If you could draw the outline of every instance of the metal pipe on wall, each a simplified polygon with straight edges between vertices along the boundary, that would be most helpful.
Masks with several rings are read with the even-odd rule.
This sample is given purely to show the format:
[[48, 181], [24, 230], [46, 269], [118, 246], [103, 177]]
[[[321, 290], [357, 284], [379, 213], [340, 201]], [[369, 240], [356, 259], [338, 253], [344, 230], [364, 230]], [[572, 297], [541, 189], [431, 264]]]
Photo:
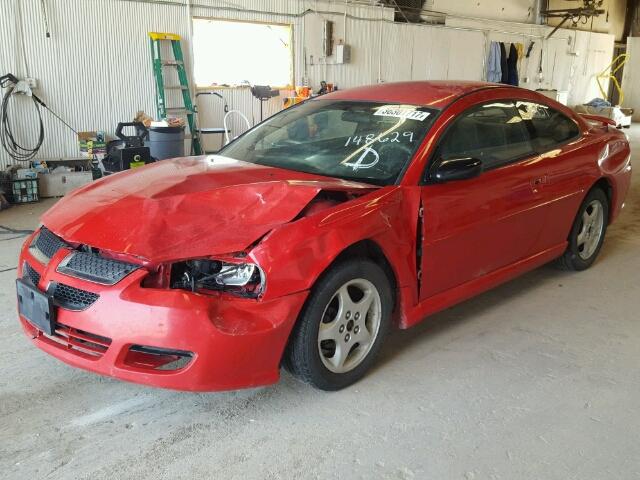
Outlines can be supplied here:
[[[378, 57], [378, 68], [377, 83], [382, 83], [382, 39], [383, 35], [382, 28], [383, 30], [383, 25], [384, 24], [380, 23], [379, 34]], [[383, 6], [382, 4], [380, 5], [381, 9], [381, 18], [383, 14]]]
[[345, 0], [344, 10], [343, 25], [343, 40], [346, 45], [347, 42], [347, 18], [348, 0]]
[[548, 6], [548, 0], [535, 0], [534, 7], [534, 16], [533, 23], [540, 25], [544, 23], [544, 18], [542, 14], [542, 11], [546, 10]]
[[[301, 39], [302, 43], [301, 47], [301, 51], [303, 59], [303, 69], [302, 84], [305, 85], [308, 83], [307, 59], [306, 44], [306, 36], [305, 38], [306, 32], [306, 17], [302, 17], [301, 34]], [[304, 0], [300, 0], [301, 3]]]

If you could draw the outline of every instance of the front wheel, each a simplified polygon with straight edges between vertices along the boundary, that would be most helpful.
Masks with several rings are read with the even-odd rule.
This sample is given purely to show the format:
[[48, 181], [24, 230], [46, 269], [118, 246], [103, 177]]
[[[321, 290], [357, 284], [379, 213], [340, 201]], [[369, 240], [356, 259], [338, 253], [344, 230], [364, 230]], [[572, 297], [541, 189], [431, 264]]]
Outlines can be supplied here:
[[590, 267], [598, 256], [603, 243], [608, 223], [608, 212], [609, 206], [606, 194], [599, 188], [594, 188], [588, 193], [579, 210], [575, 220], [568, 240], [569, 244], [566, 251], [558, 261], [559, 266], [564, 269], [577, 271], [584, 270]]
[[379, 266], [367, 259], [355, 259], [335, 265], [315, 285], [294, 329], [286, 352], [285, 365], [294, 375], [322, 390], [337, 390], [347, 387], [361, 378], [372, 364], [390, 327], [393, 299], [389, 282], [385, 273]]

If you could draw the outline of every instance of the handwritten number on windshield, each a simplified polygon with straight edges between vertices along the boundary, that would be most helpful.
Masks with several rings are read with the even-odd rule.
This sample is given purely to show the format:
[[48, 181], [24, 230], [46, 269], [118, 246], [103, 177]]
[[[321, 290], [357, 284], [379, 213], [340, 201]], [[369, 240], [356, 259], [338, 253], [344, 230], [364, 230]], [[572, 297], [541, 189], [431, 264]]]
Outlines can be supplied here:
[[394, 132], [389, 136], [381, 137], [374, 134], [369, 134], [365, 136], [357, 135], [348, 137], [345, 143], [345, 147], [352, 145], [359, 146], [363, 141], [366, 146], [375, 142], [384, 143], [390, 142], [391, 143], [402, 143], [401, 137], [408, 138], [408, 142], [413, 142], [413, 131], [406, 131], [402, 133], [398, 132]]

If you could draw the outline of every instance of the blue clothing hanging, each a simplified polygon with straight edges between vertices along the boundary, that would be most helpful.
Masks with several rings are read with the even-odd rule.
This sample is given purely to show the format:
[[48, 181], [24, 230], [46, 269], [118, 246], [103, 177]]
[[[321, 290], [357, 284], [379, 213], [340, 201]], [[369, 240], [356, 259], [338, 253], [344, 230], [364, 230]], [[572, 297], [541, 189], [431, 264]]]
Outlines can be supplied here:
[[499, 83], [502, 77], [501, 62], [501, 55], [500, 46], [498, 42], [494, 42], [492, 41], [490, 45], [489, 54], [487, 62], [487, 81], [492, 82]]

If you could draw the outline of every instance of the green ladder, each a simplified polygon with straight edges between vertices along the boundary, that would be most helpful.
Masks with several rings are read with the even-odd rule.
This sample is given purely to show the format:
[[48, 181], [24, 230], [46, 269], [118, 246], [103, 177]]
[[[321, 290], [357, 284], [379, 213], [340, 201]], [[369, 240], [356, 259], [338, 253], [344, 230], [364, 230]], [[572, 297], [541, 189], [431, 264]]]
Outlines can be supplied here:
[[[156, 92], [157, 114], [159, 119], [167, 118], [168, 113], [179, 115], [182, 113], [186, 116], [191, 136], [191, 155], [202, 155], [202, 149], [196, 122], [196, 111], [192, 101], [181, 45], [181, 38], [178, 34], [157, 32], [149, 32], [153, 69], [156, 85]], [[166, 103], [166, 90], [181, 90], [184, 107], [168, 107]], [[164, 69], [168, 67], [176, 68], [180, 85], [165, 86]], [[170, 42], [174, 60], [163, 60], [161, 56], [161, 42]]]

